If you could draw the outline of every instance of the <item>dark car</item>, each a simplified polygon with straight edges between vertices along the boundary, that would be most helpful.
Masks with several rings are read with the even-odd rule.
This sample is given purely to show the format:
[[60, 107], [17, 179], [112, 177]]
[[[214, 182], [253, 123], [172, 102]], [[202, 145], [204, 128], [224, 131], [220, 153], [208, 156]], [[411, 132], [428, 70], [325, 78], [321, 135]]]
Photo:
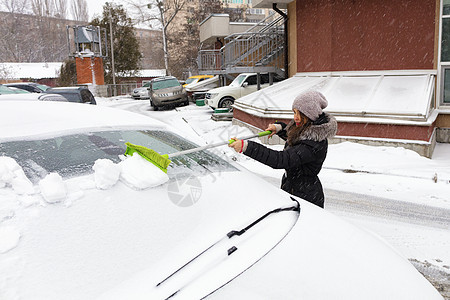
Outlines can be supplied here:
[[49, 86], [41, 84], [30, 82], [21, 82], [17, 83], [12, 83], [6, 84], [6, 86], [11, 87], [13, 87], [28, 91], [29, 92], [38, 93], [42, 93], [46, 91], [46, 90], [50, 88]]
[[187, 94], [183, 87], [180, 83], [175, 77], [171, 76], [165, 76], [157, 78], [151, 80], [149, 88], [150, 103], [154, 108], [154, 110], [158, 110], [161, 107], [168, 105], [189, 105], [189, 101], [187, 97]]
[[69, 102], [81, 103], [96, 104], [96, 101], [93, 95], [88, 88], [84, 87], [58, 87], [56, 88], [50, 88], [45, 91], [45, 93], [52, 94], [57, 94], [61, 95], [66, 98]]

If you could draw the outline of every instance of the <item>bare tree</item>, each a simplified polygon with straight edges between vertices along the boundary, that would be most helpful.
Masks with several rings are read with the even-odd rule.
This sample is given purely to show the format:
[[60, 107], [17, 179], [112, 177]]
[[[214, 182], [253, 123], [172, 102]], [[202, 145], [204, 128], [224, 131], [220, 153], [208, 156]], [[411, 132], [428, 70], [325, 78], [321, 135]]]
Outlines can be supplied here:
[[89, 20], [89, 16], [87, 4], [86, 0], [73, 0], [71, 3], [71, 8], [70, 6], [72, 17], [73, 19], [77, 21], [83, 21], [88, 22]]
[[164, 58], [165, 71], [170, 73], [169, 68], [168, 28], [176, 16], [184, 7], [187, 0], [152, 0], [150, 4], [144, 0], [128, 0], [128, 4], [132, 7], [140, 22], [148, 24], [152, 27], [156, 27], [162, 29], [162, 34]]
[[12, 68], [0, 63], [0, 81], [6, 81], [9, 79], [14, 77], [14, 72], [12, 69]]
[[52, 0], [31, 0], [31, 5], [32, 11], [35, 16], [42, 17], [49, 17], [54, 15], [55, 8], [54, 3]]
[[67, 0], [54, 0], [55, 2], [55, 17], [63, 19], [67, 19], [68, 11]]
[[0, 8], [2, 8], [2, 10], [12, 13], [24, 13], [27, 11], [28, 1], [29, 0], [1, 0], [0, 3]]

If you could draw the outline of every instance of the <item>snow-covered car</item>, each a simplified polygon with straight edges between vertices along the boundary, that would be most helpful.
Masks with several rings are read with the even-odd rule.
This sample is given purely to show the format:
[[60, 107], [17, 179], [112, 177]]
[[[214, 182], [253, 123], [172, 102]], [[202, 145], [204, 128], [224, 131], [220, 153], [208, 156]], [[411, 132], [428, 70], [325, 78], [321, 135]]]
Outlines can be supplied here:
[[0, 95], [20, 94], [28, 93], [29, 92], [13, 87], [9, 87], [6, 85], [0, 84]]
[[[230, 108], [233, 104], [236, 99], [257, 91], [257, 73], [242, 73], [235, 78], [229, 85], [212, 89], [207, 92], [205, 97], [208, 105], [213, 109], [220, 108]], [[261, 74], [261, 79], [260, 88], [262, 89], [269, 86], [269, 74]], [[273, 76], [273, 81], [274, 83], [278, 82], [282, 79], [277, 76]]]
[[185, 88], [189, 85], [198, 83], [210, 78], [214, 78], [213, 77], [212, 75], [193, 75], [195, 76], [191, 76], [184, 82], [183, 87]]
[[19, 82], [15, 83], [5, 84], [7, 85], [5, 86], [18, 88], [29, 92], [38, 93], [42, 93], [51, 87], [49, 87], [49, 86], [32, 82]]
[[23, 102], [0, 102], [0, 296], [24, 299], [258, 299], [441, 299], [440, 295], [412, 265], [382, 240], [301, 199], [294, 198], [238, 165], [207, 151], [189, 154], [173, 158], [166, 174], [138, 155], [124, 157], [125, 142], [146, 146], [160, 153], [171, 153], [196, 146], [174, 129], [147, 116], [106, 107], [53, 102]]
[[148, 99], [150, 98], [148, 89], [150, 85], [150, 82], [146, 82], [142, 87], [133, 89], [131, 96], [135, 99]]
[[3, 101], [16, 100], [33, 101], [37, 100], [46, 101], [69, 101], [61, 95], [53, 94], [45, 94], [33, 93], [24, 89], [22, 89], [13, 85], [4, 85], [0, 84], [0, 100]]

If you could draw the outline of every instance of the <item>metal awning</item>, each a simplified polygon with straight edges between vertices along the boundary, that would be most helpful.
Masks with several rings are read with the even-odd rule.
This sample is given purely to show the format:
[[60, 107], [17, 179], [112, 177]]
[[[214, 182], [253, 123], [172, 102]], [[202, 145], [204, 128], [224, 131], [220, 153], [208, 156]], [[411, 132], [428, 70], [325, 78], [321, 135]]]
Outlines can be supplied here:
[[292, 77], [274, 85], [236, 100], [235, 107], [253, 115], [269, 118], [293, 118], [291, 107], [294, 98], [300, 93], [309, 89], [313, 89], [322, 92], [326, 97], [329, 103], [325, 111], [343, 119], [365, 122], [377, 122], [388, 123], [393, 120], [400, 121], [429, 122], [433, 105], [434, 90], [436, 74], [436, 70], [412, 70], [402, 71], [377, 71], [341, 72], [299, 73]]

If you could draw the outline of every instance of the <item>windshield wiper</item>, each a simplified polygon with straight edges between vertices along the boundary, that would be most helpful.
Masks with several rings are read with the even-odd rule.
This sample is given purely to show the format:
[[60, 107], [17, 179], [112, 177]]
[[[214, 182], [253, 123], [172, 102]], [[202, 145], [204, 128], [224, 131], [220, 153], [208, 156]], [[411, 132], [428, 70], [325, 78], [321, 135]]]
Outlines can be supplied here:
[[[296, 204], [290, 207], [278, 208], [267, 212], [263, 215], [245, 227], [240, 230], [233, 230], [229, 232], [223, 237], [208, 247], [190, 260], [168, 276], [156, 285], [156, 288], [160, 286], [169, 279], [182, 270], [205, 253], [216, 245], [222, 242], [222, 241], [230, 239], [235, 236], [240, 236], [246, 232], [260, 222], [269, 216], [276, 213], [288, 211], [296, 211], [300, 214], [300, 205], [297, 200], [291, 197], [291, 198]], [[227, 256], [231, 255], [239, 249], [235, 246], [231, 246], [227, 251]], [[180, 291], [179, 289], [167, 298], [168, 299], [172, 297]]]

